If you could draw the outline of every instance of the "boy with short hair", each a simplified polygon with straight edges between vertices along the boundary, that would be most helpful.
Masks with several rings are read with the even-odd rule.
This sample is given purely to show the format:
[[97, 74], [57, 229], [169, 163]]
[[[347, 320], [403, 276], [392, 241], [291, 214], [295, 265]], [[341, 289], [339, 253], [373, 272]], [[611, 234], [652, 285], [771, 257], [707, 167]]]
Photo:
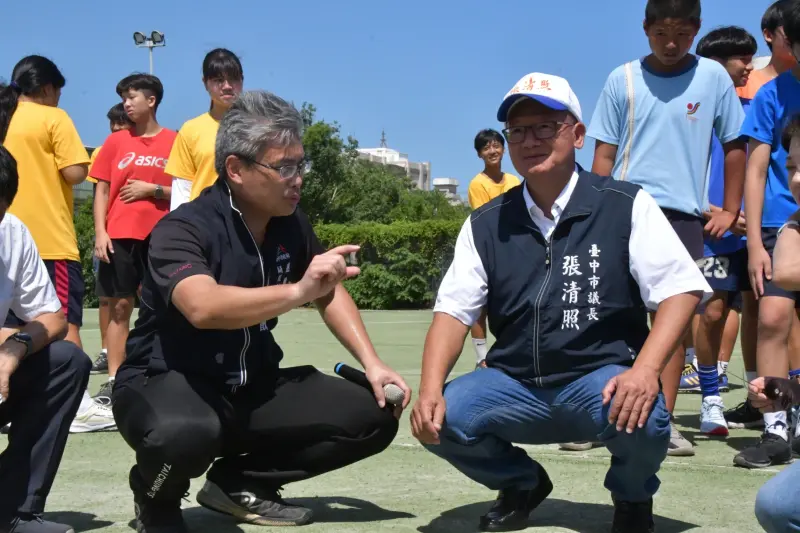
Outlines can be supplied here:
[[[724, 416], [724, 406], [720, 393], [722, 373], [718, 366], [718, 360], [724, 337], [725, 326], [730, 313], [736, 313], [732, 306], [737, 295], [745, 291], [751, 291], [747, 269], [746, 241], [743, 237], [744, 229], [744, 218], [739, 217], [734, 233], [728, 231], [722, 239], [706, 238], [702, 270], [714, 294], [697, 315], [695, 331], [696, 367], [690, 364], [682, 379], [681, 385], [683, 390], [689, 377], [697, 380], [702, 397], [700, 433], [718, 436], [728, 436], [728, 428]], [[736, 88], [745, 87], [753, 69], [752, 60], [757, 50], [757, 44], [754, 37], [741, 27], [729, 26], [714, 30], [701, 39], [696, 48], [696, 55], [719, 62], [729, 74]], [[709, 212], [718, 211], [723, 201], [724, 177], [724, 154], [721, 142], [715, 136], [712, 140], [711, 160], [709, 167]], [[742, 99], [742, 104], [745, 109], [749, 106], [749, 101]], [[735, 344], [735, 336], [730, 344]]]
[[109, 382], [102, 387], [96, 398], [110, 402], [111, 388], [118, 368], [125, 359], [125, 349], [134, 302], [142, 277], [146, 253], [145, 242], [155, 224], [169, 212], [171, 178], [164, 171], [176, 132], [160, 126], [156, 119], [157, 109], [163, 98], [163, 86], [157, 77], [145, 74], [135, 74], [122, 79], [116, 86], [126, 113], [134, 124], [133, 128], [113, 133], [108, 137], [90, 172], [98, 181], [94, 204], [95, 228], [96, 232], [95, 255], [101, 260], [97, 278], [97, 294], [108, 299], [110, 316], [107, 333]]
[[[757, 370], [759, 376], [794, 376], [800, 374], [800, 369], [790, 370], [788, 346], [798, 294], [777, 286], [772, 279], [772, 254], [777, 238], [778, 230], [798, 208], [788, 186], [787, 151], [782, 142], [783, 128], [800, 109], [800, 67], [796, 66], [763, 85], [756, 95], [742, 129], [742, 135], [749, 138], [749, 156], [745, 189], [745, 202], [750, 280], [759, 302], [759, 319], [757, 341]], [[758, 445], [742, 450], [734, 459], [734, 464], [748, 468], [758, 468], [790, 462], [793, 456], [789, 439], [787, 413], [783, 412], [764, 413], [765, 431]], [[800, 53], [800, 3], [792, 2], [783, 7], [783, 34], [792, 47], [795, 57]]]
[[[666, 215], [692, 257], [696, 260], [703, 258], [704, 231], [721, 238], [735, 223], [740, 213], [745, 157], [744, 145], [738, 138], [744, 113], [730, 77], [720, 63], [688, 54], [701, 25], [700, 0], [647, 0], [644, 27], [652, 53], [618, 68], [610, 75], [600, 97], [587, 135], [596, 139], [593, 172], [638, 184], [653, 196]], [[703, 218], [707, 202], [707, 175], [712, 137], [716, 134], [722, 144], [725, 155], [724, 199], [721, 210], [710, 214], [707, 223]], [[668, 410], [673, 411], [684, 362], [684, 349], [680, 346], [661, 376]], [[669, 455], [694, 455], [692, 444], [681, 436], [673, 424]]]
[[[474, 147], [478, 156], [484, 163], [484, 169], [471, 180], [468, 189], [468, 198], [470, 206], [473, 210], [522, 183], [516, 176], [503, 172], [501, 168], [505, 147], [505, 140], [500, 133], [492, 129], [484, 129], [477, 134], [474, 141]], [[484, 310], [471, 329], [471, 334], [473, 345], [476, 355], [476, 366], [484, 365], [488, 350], [486, 343], [486, 315]]]

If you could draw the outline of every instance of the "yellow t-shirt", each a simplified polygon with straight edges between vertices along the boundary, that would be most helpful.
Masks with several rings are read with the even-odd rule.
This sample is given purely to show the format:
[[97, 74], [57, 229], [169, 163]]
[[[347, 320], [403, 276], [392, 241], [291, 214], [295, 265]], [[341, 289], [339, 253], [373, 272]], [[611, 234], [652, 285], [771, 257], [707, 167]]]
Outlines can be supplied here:
[[87, 181], [92, 182], [90, 183], [96, 184], [98, 180], [91, 176], [92, 168], [96, 159], [99, 154], [102, 145], [95, 148], [90, 157], [90, 161], [89, 174], [87, 177]]
[[471, 208], [475, 209], [513, 188], [521, 183], [518, 177], [511, 174], [504, 173], [503, 179], [500, 183], [496, 183], [482, 172], [473, 178], [468, 187], [468, 198]]
[[205, 113], [186, 122], [180, 129], [174, 143], [164, 172], [173, 177], [193, 181], [189, 200], [197, 198], [202, 191], [214, 183], [218, 177], [215, 168], [215, 144], [219, 123], [209, 113]]
[[73, 165], [90, 163], [89, 156], [70, 117], [63, 109], [29, 102], [19, 102], [10, 122], [4, 145], [16, 159], [19, 173], [19, 190], [9, 212], [15, 215], [28, 227], [41, 256], [44, 260], [80, 260], [73, 218], [73, 187], [62, 177], [60, 170]]

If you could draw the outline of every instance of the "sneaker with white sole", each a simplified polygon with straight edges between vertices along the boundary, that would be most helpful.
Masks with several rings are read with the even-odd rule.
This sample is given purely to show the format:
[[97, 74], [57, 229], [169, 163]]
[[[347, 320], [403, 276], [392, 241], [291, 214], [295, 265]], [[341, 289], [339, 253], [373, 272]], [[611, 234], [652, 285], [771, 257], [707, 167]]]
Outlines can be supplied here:
[[84, 433], [102, 431], [107, 431], [116, 429], [116, 423], [110, 406], [93, 400], [90, 407], [83, 412], [77, 413], [70, 427], [70, 433]]
[[709, 396], [702, 399], [701, 412], [701, 419], [700, 430], [703, 434], [715, 436], [728, 436], [729, 433], [727, 424], [724, 415], [724, 405], [720, 396]]
[[673, 422], [671, 422], [670, 427], [671, 431], [670, 440], [667, 453], [668, 456], [692, 456], [696, 454], [692, 443], [682, 436]]
[[232, 516], [243, 522], [265, 526], [299, 526], [307, 524], [312, 520], [313, 514], [311, 510], [300, 506], [291, 504], [282, 499], [278, 490], [263, 490], [255, 491], [239, 489], [235, 490], [223, 488], [213, 482], [206, 480], [205, 484], [196, 496], [197, 503], [209, 509]]

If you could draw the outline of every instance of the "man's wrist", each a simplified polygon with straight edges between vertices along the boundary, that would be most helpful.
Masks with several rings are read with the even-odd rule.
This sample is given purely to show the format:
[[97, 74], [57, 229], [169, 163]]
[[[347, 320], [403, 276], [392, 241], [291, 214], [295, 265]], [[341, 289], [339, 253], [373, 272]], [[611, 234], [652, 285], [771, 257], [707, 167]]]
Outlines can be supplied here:
[[29, 347], [23, 342], [16, 340], [11, 336], [0, 346], [0, 354], [4, 354], [12, 356], [21, 361], [23, 359], [30, 353]]

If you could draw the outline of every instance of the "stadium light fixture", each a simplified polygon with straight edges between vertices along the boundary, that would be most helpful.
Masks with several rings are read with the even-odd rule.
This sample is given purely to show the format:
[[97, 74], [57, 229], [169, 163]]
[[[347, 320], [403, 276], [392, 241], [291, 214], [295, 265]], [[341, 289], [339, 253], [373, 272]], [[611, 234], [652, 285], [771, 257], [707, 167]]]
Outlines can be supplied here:
[[137, 47], [144, 48], [148, 48], [149, 50], [150, 74], [153, 74], [154, 69], [153, 64], [153, 48], [166, 46], [165, 37], [162, 31], [152, 31], [148, 38], [144, 33], [136, 31], [133, 35], [134, 42]]

